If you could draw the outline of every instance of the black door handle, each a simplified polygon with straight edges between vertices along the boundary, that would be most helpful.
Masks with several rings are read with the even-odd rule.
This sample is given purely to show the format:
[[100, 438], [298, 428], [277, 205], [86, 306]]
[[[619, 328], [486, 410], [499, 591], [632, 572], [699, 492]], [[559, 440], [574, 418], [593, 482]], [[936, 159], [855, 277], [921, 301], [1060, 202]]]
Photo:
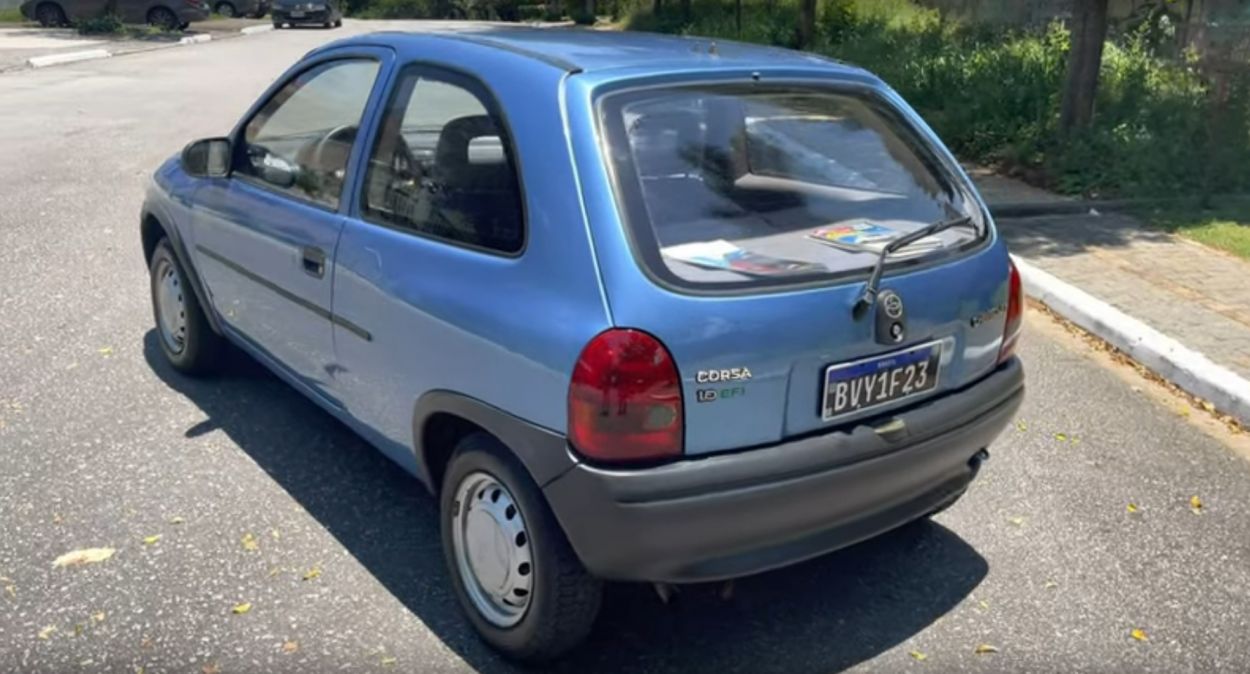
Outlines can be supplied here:
[[324, 278], [326, 256], [324, 251], [319, 248], [313, 247], [304, 247], [302, 251], [302, 265], [305, 272], [317, 278]]

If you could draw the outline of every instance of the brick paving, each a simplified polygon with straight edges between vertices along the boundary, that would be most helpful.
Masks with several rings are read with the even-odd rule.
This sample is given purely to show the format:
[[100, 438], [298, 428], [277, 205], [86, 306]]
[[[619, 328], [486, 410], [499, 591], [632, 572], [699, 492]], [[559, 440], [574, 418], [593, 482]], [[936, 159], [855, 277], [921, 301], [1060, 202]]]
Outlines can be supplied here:
[[[1116, 213], [1060, 215], [998, 220], [999, 230], [1012, 252], [1045, 271], [1101, 299], [1250, 380], [1250, 263], [1227, 254], [1151, 228], [1132, 217]], [[1045, 200], [1044, 192], [995, 176], [982, 191], [992, 210], [995, 203]], [[984, 175], [973, 174], [979, 185], [987, 181]]]

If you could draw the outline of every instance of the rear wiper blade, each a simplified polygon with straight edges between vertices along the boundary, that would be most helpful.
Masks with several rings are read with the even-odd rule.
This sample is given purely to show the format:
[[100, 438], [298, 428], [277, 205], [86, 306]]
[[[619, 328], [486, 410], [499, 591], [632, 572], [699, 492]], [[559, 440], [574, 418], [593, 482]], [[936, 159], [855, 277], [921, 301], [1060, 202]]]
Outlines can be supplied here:
[[857, 321], [864, 317], [875, 303], [878, 290], [885, 263], [889, 255], [910, 245], [924, 238], [954, 227], [966, 226], [972, 223], [972, 218], [969, 214], [956, 218], [940, 221], [917, 230], [892, 241], [883, 247], [874, 266], [868, 281], [852, 308], [852, 318]]

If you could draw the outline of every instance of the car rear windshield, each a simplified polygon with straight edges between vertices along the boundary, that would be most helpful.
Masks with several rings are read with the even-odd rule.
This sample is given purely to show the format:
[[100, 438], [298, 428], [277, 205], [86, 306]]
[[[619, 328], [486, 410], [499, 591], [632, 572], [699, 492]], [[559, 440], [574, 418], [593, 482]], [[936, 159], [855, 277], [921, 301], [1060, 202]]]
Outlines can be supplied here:
[[609, 94], [600, 105], [601, 122], [618, 199], [637, 256], [654, 276], [671, 285], [718, 289], [827, 282], [832, 278], [862, 274], [874, 264], [882, 246], [895, 238], [937, 222], [965, 219], [968, 224], [916, 242], [890, 258], [890, 266], [921, 263], [965, 249], [981, 239], [985, 229], [978, 207], [938, 157], [896, 110], [870, 93], [810, 85], [725, 85], [721, 84], [638, 89]]

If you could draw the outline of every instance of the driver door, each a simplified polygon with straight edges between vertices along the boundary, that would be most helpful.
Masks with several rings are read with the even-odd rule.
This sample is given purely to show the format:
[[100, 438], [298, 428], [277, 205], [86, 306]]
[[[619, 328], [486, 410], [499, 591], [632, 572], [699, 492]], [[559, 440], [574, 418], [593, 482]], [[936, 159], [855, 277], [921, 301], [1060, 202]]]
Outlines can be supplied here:
[[234, 135], [231, 176], [212, 180], [197, 192], [194, 218], [194, 257], [215, 308], [230, 329], [330, 402], [336, 403], [328, 371], [333, 359], [331, 299], [333, 259], [343, 220], [340, 203], [362, 122], [382, 66], [380, 59], [352, 56], [321, 61], [291, 76], [241, 125]]

